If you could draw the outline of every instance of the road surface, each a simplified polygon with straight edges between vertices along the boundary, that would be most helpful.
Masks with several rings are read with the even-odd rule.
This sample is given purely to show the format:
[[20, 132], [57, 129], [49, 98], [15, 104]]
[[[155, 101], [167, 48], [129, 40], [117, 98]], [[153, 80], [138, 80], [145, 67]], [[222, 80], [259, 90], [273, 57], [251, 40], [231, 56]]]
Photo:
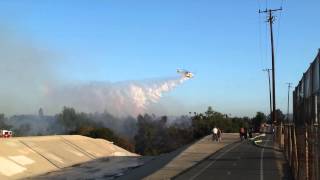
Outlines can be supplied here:
[[185, 172], [176, 177], [175, 179], [182, 180], [205, 179], [232, 180], [241, 180], [239, 179], [248, 180], [280, 180], [292, 179], [289, 174], [290, 174], [282, 153], [274, 149], [273, 146], [272, 135], [266, 135], [265, 137], [261, 137], [262, 142], [259, 142], [260, 146], [255, 145], [250, 141], [246, 141], [239, 142], [229, 145], [202, 162]]

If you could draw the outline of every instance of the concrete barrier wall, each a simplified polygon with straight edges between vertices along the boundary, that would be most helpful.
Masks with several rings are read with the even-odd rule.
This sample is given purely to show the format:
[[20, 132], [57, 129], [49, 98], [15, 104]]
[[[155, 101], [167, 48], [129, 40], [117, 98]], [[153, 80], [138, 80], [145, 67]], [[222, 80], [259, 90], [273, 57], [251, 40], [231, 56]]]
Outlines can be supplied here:
[[119, 147], [108, 141], [101, 139], [97, 139], [76, 135], [67, 135], [63, 136], [48, 136], [24, 137], [4, 139], [0, 139], [0, 179], [16, 179], [29, 177], [46, 173], [58, 170], [62, 168], [85, 162], [102, 157], [115, 156], [137, 156], [137, 154], [131, 153]]

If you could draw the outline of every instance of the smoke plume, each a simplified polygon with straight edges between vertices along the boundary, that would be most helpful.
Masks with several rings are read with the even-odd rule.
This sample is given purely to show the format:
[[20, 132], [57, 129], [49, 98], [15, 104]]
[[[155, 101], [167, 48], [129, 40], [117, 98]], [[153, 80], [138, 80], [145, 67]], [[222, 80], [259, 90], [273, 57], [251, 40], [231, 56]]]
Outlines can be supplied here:
[[130, 81], [114, 83], [104, 82], [89, 82], [69, 84], [61, 78], [61, 76], [53, 70], [60, 66], [58, 61], [54, 59], [58, 59], [56, 55], [48, 51], [44, 47], [40, 48], [33, 42], [28, 39], [19, 37], [3, 30], [0, 33], [0, 108], [1, 113], [10, 114], [35, 114], [41, 106], [47, 114], [55, 114], [62, 111], [63, 106], [74, 107], [77, 111], [90, 112], [102, 112], [106, 111], [114, 115], [136, 115], [144, 112], [151, 103], [156, 103], [162, 97], [163, 93], [171, 90], [178, 85], [184, 82], [188, 78], [178, 77], [166, 79], [159, 79], [135, 81]]
[[73, 85], [67, 85], [60, 87], [48, 87], [47, 89], [45, 102], [50, 102], [48, 109], [51, 109], [55, 107], [60, 109], [64, 106], [69, 106], [84, 112], [100, 112], [107, 111], [117, 116], [130, 115], [136, 115], [145, 111], [150, 103], [155, 103], [162, 97], [163, 93], [171, 90], [189, 78], [180, 77], [179, 78], [163, 79], [144, 81], [129, 81], [116, 83], [100, 82], [95, 82]]
[[41, 96], [42, 85], [52, 81], [54, 75], [51, 69], [54, 55], [50, 53], [44, 48], [38, 48], [33, 42], [28, 39], [25, 39], [12, 34], [0, 25], [1, 30], [0, 35], [0, 108], [1, 113], [11, 114], [18, 113], [25, 113], [36, 112], [40, 105], [39, 102]]

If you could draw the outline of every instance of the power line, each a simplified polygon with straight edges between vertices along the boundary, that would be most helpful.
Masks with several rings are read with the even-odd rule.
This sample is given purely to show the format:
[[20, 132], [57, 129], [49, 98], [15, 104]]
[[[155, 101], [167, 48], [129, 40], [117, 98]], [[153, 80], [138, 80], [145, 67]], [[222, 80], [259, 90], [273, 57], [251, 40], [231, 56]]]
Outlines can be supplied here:
[[267, 60], [268, 59], [268, 55], [269, 45], [267, 40], [268, 38], [268, 25], [266, 22], [265, 27], [265, 59]]
[[266, 10], [268, 7], [268, 0], [266, 0]]
[[[280, 46], [279, 47], [280, 32], [281, 19], [282, 15], [282, 11], [279, 12], [278, 25], [277, 30], [276, 43], [277, 47], [276, 45], [276, 56], [278, 57], [279, 48]], [[284, 0], [281, 0], [281, 6], [280, 6], [282, 10]]]
[[[259, 26], [259, 52], [260, 56], [259, 59], [260, 57], [261, 68], [265, 66], [264, 63], [263, 55], [262, 44], [262, 39], [261, 24], [261, 16], [259, 12], [258, 22]], [[257, 0], [258, 4], [258, 8], [261, 9], [261, 7], [260, 0]]]
[[[265, 24], [265, 29], [263, 33], [263, 28], [261, 25], [263, 21], [261, 17], [261, 13], [259, 13], [259, 42], [260, 60], [261, 68], [263, 68], [267, 66], [269, 66], [267, 62], [268, 57], [269, 58], [268, 54], [269, 46], [267, 39], [268, 39], [268, 24]], [[257, 2], [259, 10], [262, 9], [267, 9], [268, 7], [268, 0], [257, 0]]]

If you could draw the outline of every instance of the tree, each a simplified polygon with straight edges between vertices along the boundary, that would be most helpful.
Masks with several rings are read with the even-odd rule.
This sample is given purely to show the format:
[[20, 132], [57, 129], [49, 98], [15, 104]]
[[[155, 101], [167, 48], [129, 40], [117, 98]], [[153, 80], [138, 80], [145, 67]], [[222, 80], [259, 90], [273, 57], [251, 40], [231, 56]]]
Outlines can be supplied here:
[[266, 116], [265, 114], [261, 112], [257, 112], [256, 115], [252, 120], [252, 124], [255, 130], [257, 131], [259, 130], [262, 123], [266, 122]]
[[132, 117], [127, 117], [127, 118], [123, 120], [121, 128], [122, 130], [122, 135], [128, 138], [128, 139], [133, 141], [134, 139], [135, 134], [136, 136], [137, 130], [137, 123], [136, 119], [135, 119]]
[[[280, 124], [282, 122], [284, 122], [285, 118], [285, 116], [280, 109], [276, 109], [276, 116], [277, 122], [275, 123]], [[271, 115], [268, 116], [272, 117], [272, 112]]]
[[211, 106], [210, 105], [205, 113], [206, 116], [208, 117], [213, 116], [215, 112], [213, 110]]
[[138, 129], [135, 138], [135, 143], [136, 141], [135, 148], [136, 152], [143, 155], [158, 155], [163, 153], [167, 153], [176, 149], [186, 144], [191, 142], [193, 140], [192, 133], [190, 126], [187, 129], [184, 124], [180, 126], [180, 123], [174, 123], [170, 125], [167, 124], [167, 116], [163, 116], [158, 118], [153, 116], [146, 114], [144, 116], [140, 115], [137, 118], [137, 125]]
[[31, 130], [31, 125], [28, 123], [24, 123], [20, 125], [19, 128], [14, 129], [14, 135], [17, 136], [25, 136], [25, 134]]
[[135, 148], [136, 152], [140, 154], [146, 154], [151, 153], [152, 155], [152, 152], [149, 152], [152, 147], [151, 143], [154, 135], [155, 134], [155, 130], [151, 122], [152, 117], [147, 114], [143, 115], [138, 115], [137, 120], [138, 121], [137, 124], [138, 128], [137, 133], [134, 138], [135, 140], [136, 145]]
[[73, 131], [75, 130], [77, 126], [76, 125], [78, 124], [77, 121], [78, 120], [76, 112], [73, 108], [65, 107], [64, 106], [62, 113], [57, 115], [57, 119], [58, 123], [62, 124], [65, 130], [65, 131], [70, 132], [68, 131]]
[[[192, 117], [192, 125], [193, 135], [195, 139], [201, 138], [202, 137], [210, 133], [211, 125], [208, 118], [201, 113], [199, 114], [197, 114]], [[211, 113], [210, 111], [209, 113]]]
[[250, 121], [250, 119], [246, 117], [241, 118], [237, 117], [230, 118], [225, 114], [220, 113], [215, 111], [209, 106], [207, 110], [204, 114], [200, 113], [199, 114], [195, 113], [195, 114], [192, 118], [191, 116], [192, 122], [192, 127], [194, 138], [198, 139], [206, 135], [210, 134], [214, 126], [218, 127], [219, 128], [224, 132], [230, 133], [239, 131], [240, 127], [246, 127], [248, 128]]
[[4, 114], [0, 114], [0, 129], [11, 129], [12, 127], [6, 123], [7, 120]]
[[73, 108], [65, 107], [64, 108], [62, 112], [63, 113], [58, 114], [57, 117], [57, 121], [64, 129], [65, 133], [72, 134], [82, 135], [94, 138], [100, 138], [108, 140], [113, 142], [117, 145], [130, 151], [134, 151], [134, 147], [132, 143], [131, 143], [126, 139], [121, 137], [115, 133], [110, 129], [104, 126], [104, 124], [100, 121], [94, 121], [92, 117], [88, 114], [81, 112], [82, 113], [77, 113]]

